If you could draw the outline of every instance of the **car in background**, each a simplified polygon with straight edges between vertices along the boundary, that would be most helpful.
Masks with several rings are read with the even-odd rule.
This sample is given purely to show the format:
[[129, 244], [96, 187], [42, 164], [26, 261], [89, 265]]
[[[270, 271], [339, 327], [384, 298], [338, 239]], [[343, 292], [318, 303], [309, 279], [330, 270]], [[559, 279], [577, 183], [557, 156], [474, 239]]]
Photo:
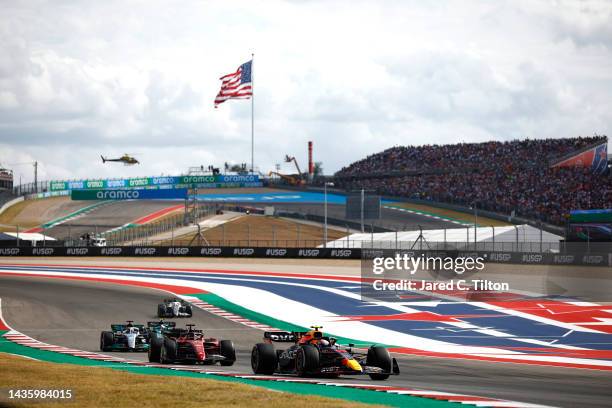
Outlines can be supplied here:
[[192, 307], [189, 303], [184, 300], [177, 297], [167, 298], [163, 300], [163, 303], [158, 304], [158, 309], [157, 313], [158, 317], [163, 318], [186, 317], [192, 317]]
[[106, 238], [100, 237], [94, 237], [91, 241], [91, 246], [98, 247], [105, 247], [107, 246], [107, 242]]
[[102, 331], [100, 338], [100, 350], [105, 352], [116, 351], [125, 351], [146, 352], [149, 350], [150, 342], [150, 335], [148, 330], [142, 324], [133, 324], [133, 321], [127, 321], [127, 324], [111, 324], [111, 331]]
[[[321, 330], [322, 326], [312, 326], [310, 331], [304, 332], [289, 332], [277, 331], [264, 333], [264, 342], [256, 344], [252, 349], [251, 358], [251, 364], [254, 374], [260, 374], [271, 375], [275, 373], [295, 375], [302, 377], [312, 376], [335, 377], [342, 375], [367, 375], [373, 380], [386, 380], [391, 375], [399, 375], [399, 368], [396, 359], [391, 357], [387, 349], [382, 346], [373, 345], [368, 348], [366, 353], [355, 352], [353, 343], [346, 347], [341, 347], [336, 344], [336, 339], [325, 336]], [[272, 342], [286, 342], [295, 344], [286, 349], [276, 351]]]
[[176, 324], [175, 322], [165, 321], [163, 319], [158, 321], [147, 321], [147, 330], [151, 336], [156, 335], [160, 335], [164, 332], [169, 331], [175, 328]]
[[219, 363], [223, 366], [232, 366], [236, 360], [236, 355], [234, 346], [232, 340], [221, 340], [214, 338], [206, 338], [202, 330], [195, 329], [193, 324], [188, 324], [186, 328], [173, 328], [162, 332], [160, 336], [151, 336], [151, 346], [148, 353], [149, 361], [165, 364], [177, 363], [196, 364], [214, 364]]

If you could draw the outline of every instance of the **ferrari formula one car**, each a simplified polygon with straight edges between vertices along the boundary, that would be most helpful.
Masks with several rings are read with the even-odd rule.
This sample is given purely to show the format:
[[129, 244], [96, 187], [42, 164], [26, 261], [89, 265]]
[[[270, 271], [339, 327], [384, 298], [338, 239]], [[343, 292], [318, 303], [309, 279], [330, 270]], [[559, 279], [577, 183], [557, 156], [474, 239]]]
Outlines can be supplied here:
[[161, 336], [151, 336], [151, 345], [148, 355], [150, 362], [158, 362], [164, 364], [174, 363], [209, 364], [214, 364], [218, 362], [223, 366], [229, 366], [233, 365], [236, 359], [235, 349], [232, 340], [220, 340], [213, 338], [206, 338], [201, 330], [194, 329], [194, 324], [188, 324], [186, 328], [174, 328], [161, 332]]
[[127, 321], [127, 324], [111, 324], [111, 331], [105, 331], [101, 332], [100, 343], [100, 349], [105, 352], [114, 351], [127, 351], [148, 352], [150, 343], [149, 342], [150, 336], [148, 331], [143, 325], [137, 324], [133, 324], [133, 321]]
[[192, 307], [189, 303], [182, 299], [174, 297], [176, 298], [168, 298], [163, 300], [164, 303], [158, 304], [158, 317], [162, 318], [185, 317], [192, 317]]
[[[253, 347], [251, 357], [251, 364], [254, 373], [269, 375], [276, 373], [297, 375], [301, 377], [312, 376], [335, 377], [342, 375], [357, 375], [368, 374], [372, 380], [385, 380], [391, 375], [399, 375], [399, 369], [396, 359], [391, 357], [387, 349], [381, 346], [372, 345], [368, 348], [367, 353], [357, 353], [352, 348], [352, 344], [347, 347], [341, 347], [336, 344], [336, 339], [324, 336], [320, 326], [311, 326], [312, 330], [305, 332], [264, 332], [264, 343], [258, 343]], [[285, 350], [275, 350], [272, 342], [290, 342], [294, 344]]]

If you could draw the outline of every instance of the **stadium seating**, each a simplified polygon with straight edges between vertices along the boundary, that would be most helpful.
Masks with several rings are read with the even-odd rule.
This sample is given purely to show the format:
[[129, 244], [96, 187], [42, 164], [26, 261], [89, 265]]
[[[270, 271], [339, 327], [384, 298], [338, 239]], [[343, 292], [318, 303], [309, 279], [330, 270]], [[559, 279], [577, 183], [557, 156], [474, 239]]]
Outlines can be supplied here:
[[480, 208], [501, 213], [518, 215], [555, 224], [563, 224], [567, 213], [573, 209], [608, 208], [612, 202], [612, 178], [607, 175], [596, 175], [586, 168], [550, 168], [560, 158], [594, 145], [606, 142], [605, 136], [561, 139], [524, 140], [470, 144], [413, 146], [394, 147], [351, 164], [336, 173], [336, 185], [349, 189], [364, 189], [374, 190], [384, 195], [409, 197], [471, 206], [476, 205]]

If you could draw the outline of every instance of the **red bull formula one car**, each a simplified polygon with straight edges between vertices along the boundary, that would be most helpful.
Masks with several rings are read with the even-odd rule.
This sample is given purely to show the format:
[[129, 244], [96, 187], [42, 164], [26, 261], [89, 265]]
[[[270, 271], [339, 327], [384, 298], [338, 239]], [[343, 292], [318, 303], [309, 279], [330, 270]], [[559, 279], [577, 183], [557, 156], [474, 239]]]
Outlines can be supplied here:
[[214, 364], [218, 362], [223, 366], [229, 366], [233, 365], [236, 359], [235, 349], [232, 340], [220, 340], [213, 338], [206, 338], [202, 330], [194, 329], [194, 324], [188, 324], [186, 328], [179, 328], [173, 327], [163, 331], [158, 335], [151, 337], [151, 344], [149, 349], [148, 356], [150, 362], [158, 362], [164, 364], [176, 363], [197, 364]]
[[[385, 380], [391, 375], [399, 375], [399, 367], [395, 358], [392, 358], [385, 347], [373, 345], [368, 348], [367, 353], [360, 353], [353, 350], [351, 344], [347, 347], [341, 347], [336, 344], [336, 339], [324, 336], [320, 326], [311, 326], [312, 330], [305, 332], [264, 332], [264, 343], [258, 343], [253, 347], [251, 357], [251, 365], [254, 373], [269, 375], [274, 373], [296, 375], [302, 377], [313, 376], [336, 377], [342, 375], [369, 375], [372, 380]], [[275, 350], [272, 342], [289, 342], [295, 344], [284, 350]]]

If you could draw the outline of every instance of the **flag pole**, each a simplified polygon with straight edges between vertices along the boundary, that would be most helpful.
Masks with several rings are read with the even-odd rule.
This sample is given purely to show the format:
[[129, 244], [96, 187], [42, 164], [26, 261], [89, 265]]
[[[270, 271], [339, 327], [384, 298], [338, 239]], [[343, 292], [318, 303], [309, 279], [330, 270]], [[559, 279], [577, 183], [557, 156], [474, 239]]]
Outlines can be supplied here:
[[251, 86], [252, 90], [251, 103], [252, 101], [251, 108], [251, 173], [254, 174], [254, 94], [255, 96], [254, 89], [254, 53], [252, 53], [251, 68]]

